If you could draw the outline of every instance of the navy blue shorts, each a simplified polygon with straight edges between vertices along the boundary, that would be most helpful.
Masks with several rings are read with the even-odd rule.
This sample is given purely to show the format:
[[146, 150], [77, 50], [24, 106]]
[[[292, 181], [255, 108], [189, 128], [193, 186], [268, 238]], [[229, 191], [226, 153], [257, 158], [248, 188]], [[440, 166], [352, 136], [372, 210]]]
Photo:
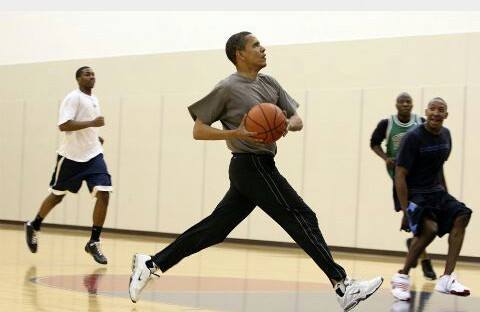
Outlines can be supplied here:
[[55, 170], [54, 170], [50, 184], [50, 191], [56, 195], [63, 195], [67, 192], [77, 193], [81, 187], [83, 181], [86, 181], [89, 190], [92, 195], [95, 195], [97, 191], [112, 191], [113, 189], [111, 181], [111, 177], [108, 171], [102, 154], [100, 154], [86, 162], [78, 162], [68, 159], [63, 156], [58, 155]]
[[412, 194], [409, 200], [409, 207], [407, 208], [407, 212], [410, 228], [417, 237], [421, 232], [422, 219], [427, 218], [436, 222], [438, 226], [438, 231], [437, 235], [440, 237], [450, 232], [457, 217], [463, 215], [471, 215], [472, 210], [467, 207], [445, 191], [441, 191], [437, 192], [424, 194]]

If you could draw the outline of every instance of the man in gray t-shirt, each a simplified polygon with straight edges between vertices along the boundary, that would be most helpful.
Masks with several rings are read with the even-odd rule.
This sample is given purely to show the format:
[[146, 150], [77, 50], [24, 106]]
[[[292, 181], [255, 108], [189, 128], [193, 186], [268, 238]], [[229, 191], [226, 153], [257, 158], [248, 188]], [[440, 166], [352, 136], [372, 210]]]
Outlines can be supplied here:
[[[297, 128], [301, 129], [301, 121], [296, 114], [296, 109], [299, 105], [280, 85], [273, 77], [259, 73], [254, 77], [248, 77], [236, 72], [220, 82], [207, 96], [192, 105], [188, 108], [191, 115], [194, 120], [199, 120], [204, 124], [209, 126], [216, 121], [221, 121], [224, 130], [233, 130], [238, 129], [245, 114], [255, 105], [263, 102], [274, 103], [286, 112], [288, 118], [294, 117], [299, 125], [294, 129], [292, 123], [289, 130], [294, 132]], [[226, 138], [228, 148], [234, 153], [248, 153], [276, 155], [276, 143], [264, 144], [262, 143], [235, 137]]]
[[[300, 131], [303, 126], [302, 121], [296, 112], [298, 105], [286, 92], [274, 78], [258, 72], [267, 65], [265, 50], [255, 36], [248, 32], [240, 32], [230, 37], [226, 45], [226, 54], [238, 71], [222, 81], [205, 97], [188, 108], [194, 122], [193, 137], [198, 140], [226, 140], [228, 148], [234, 153], [229, 168], [230, 188], [212, 214], [190, 228], [164, 249], [152, 257], [140, 253], [134, 256], [129, 289], [130, 298], [134, 303], [138, 300], [141, 292], [157, 269], [164, 273], [184, 258], [203, 249], [223, 241], [234, 228], [251, 213], [256, 206], [260, 207], [292, 237], [295, 241], [315, 262], [328, 277], [334, 288], [339, 302], [344, 311], [348, 311], [375, 292], [383, 282], [383, 278], [379, 277], [362, 282], [349, 279], [341, 266], [335, 262], [320, 231], [315, 213], [308, 206], [279, 172], [275, 165], [274, 157], [277, 151], [275, 143], [266, 145], [259, 139], [255, 138], [256, 133], [249, 132], [244, 128], [245, 117], [250, 108], [259, 103], [270, 102], [280, 107], [285, 113], [288, 119], [287, 131]], [[223, 130], [210, 126], [216, 121], [221, 121]]]

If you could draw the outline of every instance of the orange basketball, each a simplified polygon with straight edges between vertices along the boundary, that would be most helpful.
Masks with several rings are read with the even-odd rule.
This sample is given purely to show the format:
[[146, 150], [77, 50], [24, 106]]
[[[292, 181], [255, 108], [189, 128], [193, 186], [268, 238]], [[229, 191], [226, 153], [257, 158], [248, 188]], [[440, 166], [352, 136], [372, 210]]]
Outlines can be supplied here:
[[264, 140], [264, 143], [272, 143], [278, 140], [285, 132], [287, 124], [285, 115], [279, 107], [270, 103], [260, 103], [251, 108], [247, 115], [245, 122], [245, 127], [247, 131], [253, 132], [257, 132], [257, 138]]

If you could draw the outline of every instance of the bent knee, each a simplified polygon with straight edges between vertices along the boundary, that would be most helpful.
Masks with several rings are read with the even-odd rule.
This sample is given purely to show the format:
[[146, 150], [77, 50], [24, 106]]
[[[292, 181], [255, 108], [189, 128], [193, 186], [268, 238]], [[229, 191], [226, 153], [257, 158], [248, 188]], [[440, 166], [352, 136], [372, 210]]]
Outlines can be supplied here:
[[464, 215], [457, 216], [454, 222], [454, 227], [462, 228], [466, 228], [469, 223], [471, 216], [471, 214], [462, 214]]
[[423, 234], [429, 237], [435, 237], [438, 233], [438, 224], [432, 220], [426, 220], [424, 224], [423, 231], [422, 229]]

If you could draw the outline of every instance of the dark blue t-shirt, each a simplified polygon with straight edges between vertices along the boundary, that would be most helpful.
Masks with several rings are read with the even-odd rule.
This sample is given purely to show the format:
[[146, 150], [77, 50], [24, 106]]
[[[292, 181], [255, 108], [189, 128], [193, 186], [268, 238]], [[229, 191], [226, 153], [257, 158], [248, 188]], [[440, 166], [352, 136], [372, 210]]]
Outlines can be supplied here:
[[417, 193], [430, 193], [445, 190], [442, 181], [443, 165], [450, 155], [452, 143], [450, 133], [447, 128], [442, 128], [439, 134], [435, 135], [427, 131], [423, 123], [409, 132], [402, 138], [396, 161], [396, 165], [406, 168], [408, 172], [406, 179], [408, 190], [410, 194]]

